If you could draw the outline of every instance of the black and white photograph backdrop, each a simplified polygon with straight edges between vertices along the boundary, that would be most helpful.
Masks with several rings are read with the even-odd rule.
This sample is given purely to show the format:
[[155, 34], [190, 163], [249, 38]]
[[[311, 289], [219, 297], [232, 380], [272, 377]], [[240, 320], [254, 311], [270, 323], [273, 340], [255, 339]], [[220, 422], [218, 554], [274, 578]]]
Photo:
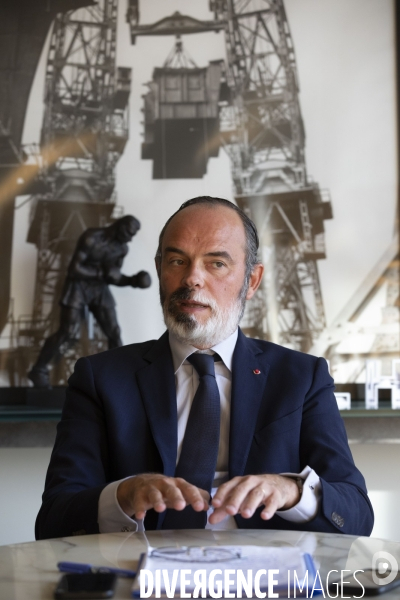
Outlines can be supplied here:
[[[372, 383], [371, 408], [379, 386], [394, 390], [400, 371], [398, 210], [397, 205], [397, 117], [395, 0], [156, 0], [22, 0], [2, 3], [0, 70], [0, 386], [32, 386], [28, 376], [46, 339], [59, 329], [59, 303], [77, 241], [87, 228], [106, 228], [127, 214], [140, 220], [120, 270], [128, 276], [144, 271], [151, 275], [151, 286], [111, 286], [123, 345], [159, 337], [164, 331], [154, 260], [159, 233], [166, 220], [187, 199], [202, 195], [219, 196], [235, 202], [256, 222], [260, 236], [260, 257], [266, 267], [263, 286], [247, 308], [241, 325], [246, 334], [326, 357], [336, 382], [354, 394], [358, 384]], [[50, 383], [64, 386], [77, 357], [106, 349], [109, 336], [87, 307], [81, 307], [81, 319], [75, 320], [51, 360]]]

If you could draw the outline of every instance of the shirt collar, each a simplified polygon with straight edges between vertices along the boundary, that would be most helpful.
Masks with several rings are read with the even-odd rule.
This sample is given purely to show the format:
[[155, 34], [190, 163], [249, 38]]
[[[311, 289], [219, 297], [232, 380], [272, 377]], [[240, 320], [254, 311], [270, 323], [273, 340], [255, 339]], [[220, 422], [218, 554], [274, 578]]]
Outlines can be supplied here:
[[[170, 331], [169, 334], [169, 342], [173, 359], [174, 371], [175, 375], [176, 373], [188, 356], [197, 351], [198, 349], [177, 339]], [[238, 329], [236, 329], [229, 337], [213, 346], [211, 349], [219, 354], [226, 367], [232, 372], [232, 364], [233, 354], [237, 340], [238, 334]]]

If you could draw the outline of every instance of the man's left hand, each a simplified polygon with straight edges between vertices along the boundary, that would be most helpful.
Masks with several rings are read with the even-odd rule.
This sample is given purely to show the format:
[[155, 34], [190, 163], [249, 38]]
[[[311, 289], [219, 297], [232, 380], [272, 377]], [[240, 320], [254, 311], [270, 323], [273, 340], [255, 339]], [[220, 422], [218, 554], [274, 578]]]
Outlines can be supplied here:
[[259, 515], [265, 520], [271, 519], [277, 510], [289, 509], [299, 502], [300, 496], [298, 486], [294, 480], [280, 475], [267, 474], [265, 475], [252, 475], [236, 477], [220, 486], [212, 500], [214, 511], [208, 520], [212, 524], [216, 524], [223, 520], [226, 516], [239, 514], [244, 518], [251, 518], [258, 507], [265, 506]]

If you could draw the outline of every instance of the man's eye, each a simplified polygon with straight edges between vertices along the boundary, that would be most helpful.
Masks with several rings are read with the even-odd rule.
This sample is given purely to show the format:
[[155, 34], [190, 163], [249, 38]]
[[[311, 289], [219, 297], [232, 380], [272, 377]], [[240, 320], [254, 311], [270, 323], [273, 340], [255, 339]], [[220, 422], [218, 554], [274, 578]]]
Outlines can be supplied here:
[[178, 265], [182, 265], [183, 264], [183, 260], [181, 259], [173, 259], [169, 262], [172, 264]]
[[220, 261], [217, 261], [214, 263], [216, 267], [221, 268], [225, 266], [225, 264], [224, 263]]

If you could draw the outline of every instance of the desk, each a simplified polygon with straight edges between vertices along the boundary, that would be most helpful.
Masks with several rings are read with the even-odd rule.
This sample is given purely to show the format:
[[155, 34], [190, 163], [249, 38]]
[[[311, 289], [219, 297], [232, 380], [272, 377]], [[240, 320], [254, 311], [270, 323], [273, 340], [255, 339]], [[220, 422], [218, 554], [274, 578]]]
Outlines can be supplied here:
[[[186, 531], [151, 531], [145, 534], [120, 533], [70, 537], [0, 547], [0, 598], [6, 600], [49, 600], [53, 598], [53, 591], [60, 576], [56, 566], [58, 561], [87, 562], [96, 565], [116, 566], [120, 568], [135, 568], [140, 553], [146, 550], [147, 542], [154, 546], [169, 546], [175, 543], [185, 545], [249, 545], [298, 546], [304, 551], [313, 554], [323, 582], [330, 570], [370, 568], [373, 554], [378, 551], [383, 550], [391, 553], [400, 564], [400, 544], [374, 538], [359, 537], [336, 534], [320, 534], [285, 531], [237, 530], [224, 531], [198, 530]], [[130, 591], [132, 580], [119, 578], [115, 598], [128, 600], [131, 596]], [[387, 600], [398, 599], [399, 593], [398, 589], [381, 597]]]

